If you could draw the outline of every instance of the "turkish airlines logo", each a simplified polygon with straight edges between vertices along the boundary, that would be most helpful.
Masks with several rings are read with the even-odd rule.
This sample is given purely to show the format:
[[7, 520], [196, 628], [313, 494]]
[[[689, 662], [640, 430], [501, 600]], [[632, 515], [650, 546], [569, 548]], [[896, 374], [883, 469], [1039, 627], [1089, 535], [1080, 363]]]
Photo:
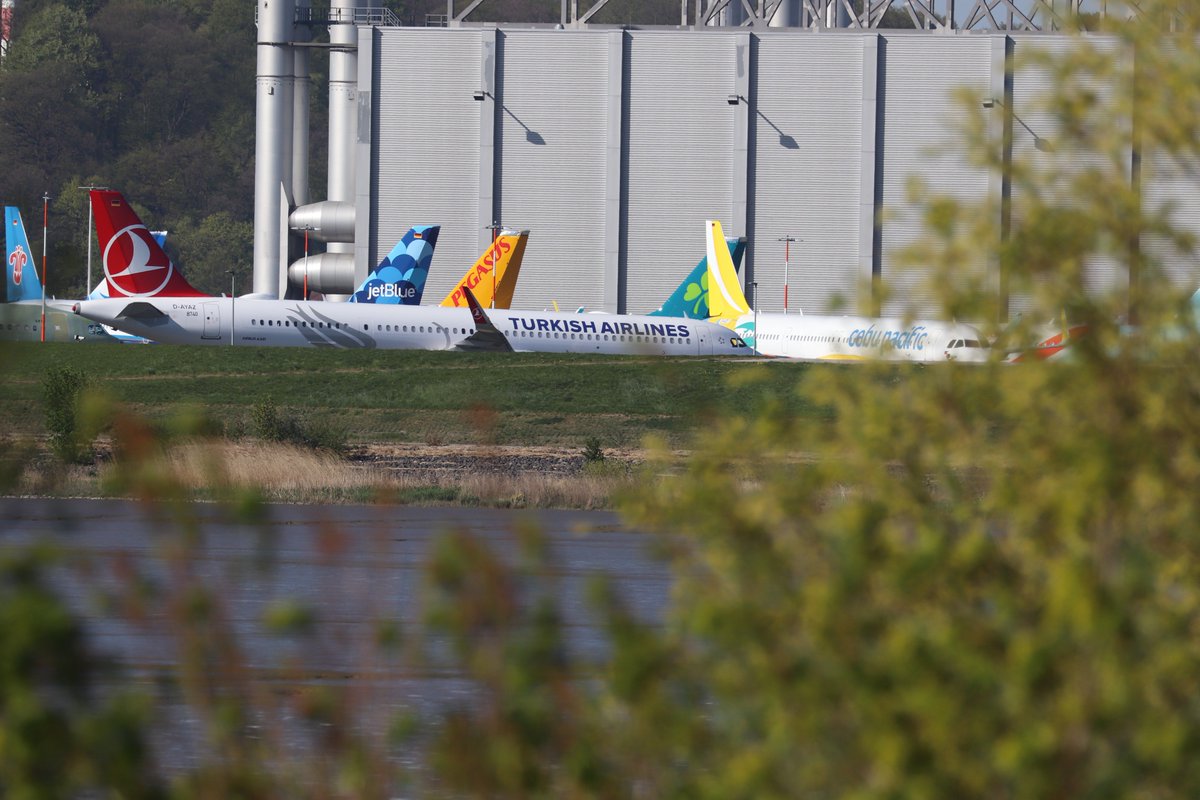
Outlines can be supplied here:
[[[103, 258], [105, 273], [109, 283], [121, 294], [132, 297], [157, 295], [168, 284], [174, 272], [173, 265], [156, 243], [146, 227], [140, 224], [128, 226], [115, 234], [106, 247]], [[137, 290], [158, 278], [161, 272], [161, 281], [153, 290], [143, 291]], [[152, 257], [162, 263], [151, 263]]]
[[14, 284], [19, 286], [22, 282], [23, 270], [28, 261], [28, 256], [21, 245], [17, 245], [9, 256], [8, 261], [11, 271]]

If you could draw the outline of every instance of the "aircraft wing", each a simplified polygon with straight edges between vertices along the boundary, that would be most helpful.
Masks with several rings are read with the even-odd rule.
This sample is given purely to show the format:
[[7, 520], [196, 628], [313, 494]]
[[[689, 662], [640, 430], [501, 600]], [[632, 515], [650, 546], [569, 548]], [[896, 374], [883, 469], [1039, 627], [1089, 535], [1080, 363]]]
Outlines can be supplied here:
[[469, 351], [512, 352], [513, 348], [505, 335], [490, 320], [470, 289], [464, 285], [463, 289], [475, 324], [475, 332], [455, 346], [459, 349]]

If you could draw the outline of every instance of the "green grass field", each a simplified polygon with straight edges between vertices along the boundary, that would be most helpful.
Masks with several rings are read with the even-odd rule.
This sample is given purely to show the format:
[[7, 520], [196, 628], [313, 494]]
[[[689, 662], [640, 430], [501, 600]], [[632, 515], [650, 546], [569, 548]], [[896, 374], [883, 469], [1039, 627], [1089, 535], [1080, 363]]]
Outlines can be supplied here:
[[316, 423], [343, 428], [349, 442], [496, 443], [500, 444], [579, 446], [594, 436], [606, 447], [637, 447], [648, 433], [660, 434], [673, 444], [685, 444], [689, 433], [715, 413], [750, 410], [771, 396], [791, 405], [798, 416], [824, 417], [822, 411], [801, 404], [793, 388], [808, 365], [782, 362], [746, 363], [733, 359], [691, 359], [406, 351], [355, 351], [303, 349], [16, 343], [0, 345], [0, 369], [6, 397], [0, 433], [42, 432], [42, 378], [52, 363], [83, 369], [91, 384], [152, 419], [161, 419], [187, 407], [200, 407], [230, 430], [245, 430], [255, 402], [270, 397], [280, 409]]

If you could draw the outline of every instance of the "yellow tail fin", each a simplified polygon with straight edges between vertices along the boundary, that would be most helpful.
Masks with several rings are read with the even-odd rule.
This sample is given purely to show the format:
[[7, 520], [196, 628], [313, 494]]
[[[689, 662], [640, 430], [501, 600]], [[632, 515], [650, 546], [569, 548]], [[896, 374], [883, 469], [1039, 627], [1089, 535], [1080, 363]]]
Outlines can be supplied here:
[[464, 287], [469, 288], [481, 306], [508, 309], [511, 304], [529, 232], [505, 230], [501, 232], [441, 303], [445, 307], [469, 307]]
[[740, 285], [721, 226], [720, 221], [710, 220], [706, 224], [706, 241], [708, 268], [708, 292], [709, 318], [719, 320], [728, 326], [742, 315], [748, 313], [750, 309]]

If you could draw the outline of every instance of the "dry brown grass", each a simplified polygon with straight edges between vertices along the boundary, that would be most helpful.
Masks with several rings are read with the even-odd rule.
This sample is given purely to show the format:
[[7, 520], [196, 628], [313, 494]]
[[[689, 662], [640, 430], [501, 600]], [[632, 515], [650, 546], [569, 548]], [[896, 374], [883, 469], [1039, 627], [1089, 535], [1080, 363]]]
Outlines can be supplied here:
[[177, 481], [183, 485], [204, 489], [214, 489], [229, 486], [260, 489], [266, 492], [291, 493], [318, 490], [344, 490], [372, 485], [383, 481], [382, 475], [353, 467], [334, 454], [277, 443], [253, 441], [202, 440], [184, 443], [172, 448], [162, 456], [162, 467]]
[[[15, 487], [20, 494], [52, 496], [110, 496], [124, 482], [113, 479], [131, 468], [175, 486], [186, 487], [198, 497], [217, 497], [231, 490], [253, 489], [270, 501], [323, 503], [388, 502], [405, 504], [588, 509], [611, 508], [616, 494], [637, 479], [637, 472], [614, 460], [576, 474], [516, 470], [511, 472], [448, 470], [441, 468], [446, 454], [436, 452], [448, 448], [427, 448], [430, 469], [395, 471], [379, 464], [350, 462], [335, 454], [278, 443], [249, 440], [203, 439], [173, 443], [167, 450], [135, 465], [114, 461], [107, 440], [101, 444], [96, 465], [64, 467], [44, 452], [29, 461]], [[495, 455], [493, 447], [481, 456]]]

